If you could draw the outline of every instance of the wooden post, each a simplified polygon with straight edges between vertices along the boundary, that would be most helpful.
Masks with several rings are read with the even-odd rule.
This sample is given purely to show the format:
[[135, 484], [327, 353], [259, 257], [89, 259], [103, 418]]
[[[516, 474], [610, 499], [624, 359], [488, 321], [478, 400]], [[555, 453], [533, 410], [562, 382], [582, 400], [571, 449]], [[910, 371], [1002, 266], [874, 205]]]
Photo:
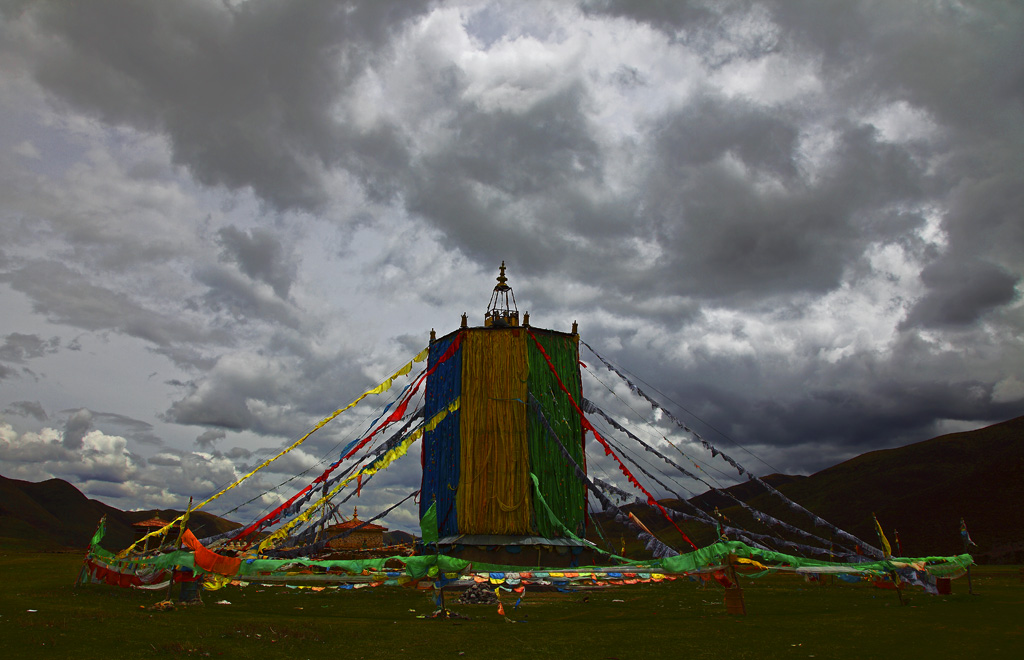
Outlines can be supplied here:
[[[829, 547], [829, 559], [830, 563], [834, 563], [834, 549], [832, 535], [830, 530]], [[829, 576], [830, 578], [829, 585], [834, 587], [835, 581], [835, 574], [831, 572]]]
[[[188, 520], [194, 498], [190, 497], [188, 506], [179, 526], [179, 534], [176, 543], [176, 550], [180, 550], [182, 545], [183, 536]], [[176, 574], [176, 567], [173, 567], [170, 582], [165, 600], [170, 600], [171, 593], [174, 583], [174, 578]]]
[[[971, 578], [971, 565], [967, 565], [966, 574], [967, 578], [969, 591], [968, 590], [969, 595], [974, 595]], [[968, 547], [968, 543], [965, 538], [964, 543], [964, 552], [967, 553]]]
[[734, 563], [734, 556], [731, 552], [727, 557], [727, 563], [729, 572], [729, 576], [735, 586], [725, 589], [725, 600], [728, 614], [746, 615], [743, 591], [739, 584]]
[[[969, 547], [974, 542], [970, 540], [968, 532], [967, 532], [965, 520], [961, 516], [961, 525], [960, 532], [964, 550], [967, 555]], [[966, 571], [968, 582], [969, 594], [974, 596], [971, 579], [971, 570], [970, 565], [968, 565]]]
[[900, 586], [900, 582], [898, 576], [894, 571], [890, 571], [890, 575], [898, 595], [898, 599], [902, 607], [905, 603], [902, 597], [902, 591]]

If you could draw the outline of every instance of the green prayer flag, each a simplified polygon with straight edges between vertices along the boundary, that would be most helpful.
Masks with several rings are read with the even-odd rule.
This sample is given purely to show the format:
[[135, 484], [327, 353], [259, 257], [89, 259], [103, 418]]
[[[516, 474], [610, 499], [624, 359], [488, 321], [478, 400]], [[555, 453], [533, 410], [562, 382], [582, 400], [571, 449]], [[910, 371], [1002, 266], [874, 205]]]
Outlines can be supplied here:
[[104, 515], [101, 519], [97, 529], [92, 538], [89, 544], [93, 547], [98, 546], [100, 542], [101, 542], [105, 535], [105, 524], [106, 516]]
[[438, 542], [436, 500], [428, 509], [421, 518], [420, 523], [422, 541], [424, 545]]

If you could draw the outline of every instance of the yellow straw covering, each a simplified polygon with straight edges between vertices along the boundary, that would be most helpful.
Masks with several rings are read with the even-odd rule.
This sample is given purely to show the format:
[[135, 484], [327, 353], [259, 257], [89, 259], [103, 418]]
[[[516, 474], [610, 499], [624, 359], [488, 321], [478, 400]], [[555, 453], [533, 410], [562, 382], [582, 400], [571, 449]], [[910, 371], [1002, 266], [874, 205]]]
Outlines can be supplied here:
[[462, 342], [462, 409], [460, 423], [460, 482], [456, 499], [459, 532], [466, 534], [530, 535], [531, 512], [526, 406], [528, 369], [525, 332], [515, 329], [482, 329], [468, 332]]

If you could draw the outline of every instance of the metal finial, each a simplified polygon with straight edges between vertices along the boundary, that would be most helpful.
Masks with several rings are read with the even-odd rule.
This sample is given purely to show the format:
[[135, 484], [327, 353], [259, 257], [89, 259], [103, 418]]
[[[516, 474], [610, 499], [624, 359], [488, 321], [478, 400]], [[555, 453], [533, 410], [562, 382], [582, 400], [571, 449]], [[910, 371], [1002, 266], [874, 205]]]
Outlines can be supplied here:
[[519, 314], [515, 302], [515, 297], [511, 287], [507, 283], [505, 262], [502, 260], [497, 279], [497, 283], [494, 287], [490, 302], [484, 316], [484, 327], [517, 327], [519, 323]]

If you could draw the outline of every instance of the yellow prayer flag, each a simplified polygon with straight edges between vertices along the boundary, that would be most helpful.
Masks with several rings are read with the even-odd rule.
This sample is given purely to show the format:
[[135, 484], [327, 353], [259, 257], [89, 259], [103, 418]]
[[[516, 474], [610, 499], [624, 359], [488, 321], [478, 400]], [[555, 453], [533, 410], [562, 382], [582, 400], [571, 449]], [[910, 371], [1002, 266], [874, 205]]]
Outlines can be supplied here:
[[892, 554], [890, 545], [884, 534], [881, 525], [873, 512], [873, 518], [875, 523], [877, 535], [878, 535], [883, 551], [885, 558], [889, 558]]

